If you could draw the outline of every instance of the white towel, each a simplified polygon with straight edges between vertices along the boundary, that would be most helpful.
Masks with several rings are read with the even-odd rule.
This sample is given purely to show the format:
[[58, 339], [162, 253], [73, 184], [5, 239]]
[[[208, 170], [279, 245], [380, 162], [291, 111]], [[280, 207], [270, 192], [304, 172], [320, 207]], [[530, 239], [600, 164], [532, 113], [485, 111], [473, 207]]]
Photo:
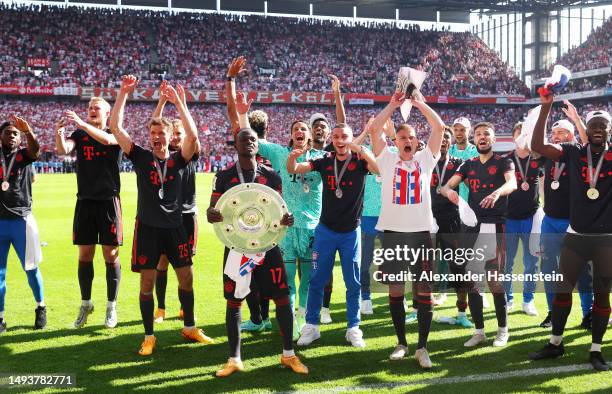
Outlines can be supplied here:
[[525, 119], [521, 128], [521, 133], [516, 141], [517, 146], [523, 148], [527, 148], [531, 150], [531, 141], [534, 129], [541, 110], [541, 106], [538, 106], [529, 111], [528, 115]]
[[486, 278], [486, 274], [485, 265], [486, 261], [493, 260], [496, 256], [497, 251], [496, 234], [496, 225], [492, 223], [481, 223], [478, 237], [473, 247], [474, 251], [480, 250], [481, 252], [476, 254], [477, 257], [482, 252], [483, 259], [476, 258], [468, 262], [466, 269], [467, 272], [473, 275], [478, 275], [481, 279], [475, 281], [474, 286], [479, 292], [483, 292], [485, 288]]
[[25, 270], [27, 271], [32, 270], [37, 268], [42, 261], [42, 253], [39, 238], [39, 234], [37, 224], [33, 214], [31, 213], [25, 217], [26, 225], [26, 242], [25, 265]]
[[544, 216], [544, 211], [542, 207], [540, 207], [533, 216], [533, 220], [531, 232], [529, 242], [529, 246], [530, 254], [536, 257], [540, 255], [541, 226]]
[[262, 264], [266, 253], [249, 254], [245, 255], [230, 249], [226, 262], [224, 272], [226, 275], [236, 283], [234, 295], [237, 299], [244, 299], [250, 292], [250, 287], [252, 271], [256, 266]]
[[458, 206], [459, 208], [459, 213], [461, 221], [466, 225], [470, 227], [475, 227], [478, 222], [476, 216], [474, 212], [469, 205], [464, 199], [460, 197]]

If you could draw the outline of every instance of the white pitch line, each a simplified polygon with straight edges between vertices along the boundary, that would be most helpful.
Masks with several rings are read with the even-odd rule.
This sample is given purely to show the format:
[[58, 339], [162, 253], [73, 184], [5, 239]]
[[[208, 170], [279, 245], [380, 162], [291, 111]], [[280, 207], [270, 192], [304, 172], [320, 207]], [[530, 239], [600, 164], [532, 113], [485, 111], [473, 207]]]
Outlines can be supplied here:
[[[438, 385], [462, 383], [475, 382], [523, 377], [544, 375], [592, 370], [591, 364], [574, 364], [571, 365], [555, 367], [526, 369], [503, 372], [451, 377], [424, 379], [406, 382], [393, 382], [353, 386], [341, 386], [330, 388], [292, 391], [288, 392], [293, 394], [320, 393], [338, 393], [350, 391], [361, 391], [381, 389], [387, 389], [387, 390], [419, 385]], [[607, 363], [612, 366], [612, 363]]]

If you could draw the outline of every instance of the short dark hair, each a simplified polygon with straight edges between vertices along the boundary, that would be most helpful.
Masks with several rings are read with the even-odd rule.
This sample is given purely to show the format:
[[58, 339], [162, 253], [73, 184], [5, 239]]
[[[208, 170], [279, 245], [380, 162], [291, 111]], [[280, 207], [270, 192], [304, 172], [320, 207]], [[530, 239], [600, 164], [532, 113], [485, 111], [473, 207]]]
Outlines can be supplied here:
[[0, 126], [0, 133], [3, 133], [6, 128], [10, 126], [11, 126], [11, 122], [7, 121], [3, 122]]
[[267, 113], [261, 110], [255, 110], [249, 114], [248, 119], [251, 127], [253, 131], [255, 131], [259, 138], [265, 138], [266, 131], [268, 127], [269, 119]]
[[495, 127], [491, 122], [481, 121], [483, 122], [479, 122], [473, 127], [474, 133], [478, 128], [482, 127], [484, 127], [491, 128], [495, 133]]

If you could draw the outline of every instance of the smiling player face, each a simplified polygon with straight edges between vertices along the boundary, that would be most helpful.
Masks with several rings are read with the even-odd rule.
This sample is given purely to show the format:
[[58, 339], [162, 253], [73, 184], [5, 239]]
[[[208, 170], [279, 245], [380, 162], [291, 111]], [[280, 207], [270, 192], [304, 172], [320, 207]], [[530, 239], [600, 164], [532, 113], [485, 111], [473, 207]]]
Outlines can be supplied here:
[[348, 154], [349, 150], [348, 144], [353, 141], [353, 135], [351, 130], [346, 128], [334, 128], [332, 132], [332, 142], [335, 150], [338, 156], [344, 156]]
[[89, 102], [87, 113], [87, 119], [88, 123], [99, 128], [105, 128], [108, 118], [110, 114], [110, 109], [104, 102], [95, 100]]
[[477, 151], [482, 154], [486, 154], [490, 152], [495, 141], [495, 135], [493, 129], [487, 126], [480, 126], [475, 131], [474, 140], [477, 146]]
[[611, 126], [609, 122], [604, 119], [600, 118], [593, 118], [587, 125], [587, 135], [590, 143], [594, 146], [602, 146], [610, 141], [610, 136]]
[[307, 124], [303, 122], [295, 122], [292, 127], [291, 134], [292, 144], [294, 148], [302, 149], [306, 147], [311, 137], [310, 131]]

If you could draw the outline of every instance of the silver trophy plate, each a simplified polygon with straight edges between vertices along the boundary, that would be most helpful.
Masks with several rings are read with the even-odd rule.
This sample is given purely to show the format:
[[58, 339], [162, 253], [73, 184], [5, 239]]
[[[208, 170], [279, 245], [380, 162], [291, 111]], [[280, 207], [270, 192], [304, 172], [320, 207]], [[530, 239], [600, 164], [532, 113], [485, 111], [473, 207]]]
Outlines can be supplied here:
[[278, 193], [270, 187], [256, 183], [244, 183], [230, 189], [220, 197], [215, 207], [220, 211], [223, 217], [223, 221], [214, 224], [214, 229], [217, 236], [225, 246], [242, 254], [265, 252], [277, 246], [285, 235], [287, 227], [280, 224], [281, 219], [288, 211], [286, 203]]

